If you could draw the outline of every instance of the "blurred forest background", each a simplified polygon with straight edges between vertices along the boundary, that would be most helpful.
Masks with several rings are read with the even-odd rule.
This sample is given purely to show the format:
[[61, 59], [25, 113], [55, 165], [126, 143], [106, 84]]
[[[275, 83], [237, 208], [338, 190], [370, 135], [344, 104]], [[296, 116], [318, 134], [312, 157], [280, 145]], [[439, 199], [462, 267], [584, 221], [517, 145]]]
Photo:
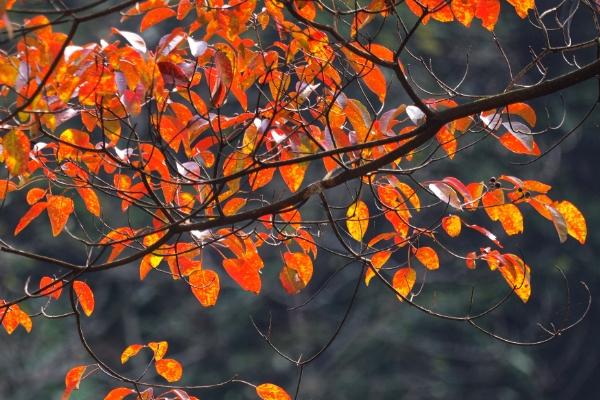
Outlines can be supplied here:
[[[532, 341], [544, 335], [536, 323], [561, 325], [578, 317], [588, 301], [579, 281], [586, 282], [594, 296], [591, 311], [579, 326], [546, 345], [527, 347], [510, 345], [494, 340], [465, 324], [438, 320], [400, 303], [378, 282], [360, 288], [355, 306], [346, 325], [330, 349], [305, 369], [300, 394], [301, 399], [593, 399], [600, 394], [600, 269], [597, 262], [600, 257], [600, 206], [598, 113], [594, 115], [551, 153], [527, 166], [515, 164], [526, 159], [512, 156], [491, 139], [458, 154], [454, 161], [442, 161], [419, 173], [419, 178], [454, 176], [469, 183], [505, 173], [543, 181], [553, 185], [552, 198], [571, 200], [587, 217], [589, 242], [583, 247], [571, 239], [561, 246], [551, 223], [524, 206], [525, 235], [516, 239], [501, 238], [510, 250], [521, 255], [532, 268], [532, 298], [525, 306], [514, 295], [505, 306], [485, 318], [484, 327], [514, 340]], [[96, 312], [83, 326], [92, 345], [107, 363], [124, 372], [142, 371], [144, 356], [121, 367], [119, 353], [129, 344], [160, 340], [170, 341], [169, 355], [184, 363], [184, 384], [212, 384], [236, 375], [253, 382], [271, 381], [293, 392], [298, 371], [272, 351], [253, 328], [250, 316], [264, 329], [272, 318], [273, 342], [292, 355], [312, 355], [330, 338], [343, 314], [354, 287], [355, 269], [343, 269], [314, 301], [292, 312], [287, 308], [304, 303], [341, 263], [321, 252], [315, 267], [315, 277], [305, 292], [295, 297], [288, 296], [277, 281], [280, 265], [270, 265], [266, 251], [263, 291], [258, 297], [242, 291], [223, 274], [221, 296], [215, 308], [202, 309], [185, 286], [155, 272], [140, 284], [137, 264], [86, 277], [96, 292]], [[92, 363], [80, 346], [73, 320], [35, 318], [31, 334], [19, 329], [11, 337], [0, 333], [0, 399], [58, 399], [63, 389], [64, 374], [72, 365]], [[468, 58], [470, 73], [464, 91], [485, 94], [501, 89], [508, 77], [503, 57], [490, 34], [475, 21], [471, 28], [433, 22], [418, 30], [410, 49], [430, 60], [437, 73], [455, 83], [462, 74]], [[467, 312], [471, 289], [475, 287], [475, 308], [483, 310], [506, 292], [506, 283], [481, 263], [476, 271], [468, 271], [463, 263], [443, 257], [440, 271], [430, 274], [418, 301], [443, 312]], [[566, 112], [564, 128], [539, 140], [542, 149], [547, 149], [580, 120], [598, 95], [598, 81], [588, 81], [556, 97], [535, 102], [540, 127], [558, 123]], [[529, 61], [528, 45], [539, 48], [543, 36], [509, 10], [505, 1], [495, 34], [516, 69]], [[25, 277], [45, 274], [43, 265], [0, 253], [0, 297], [7, 298], [20, 294]], [[67, 240], [51, 240], [46, 224], [33, 224], [17, 238], [28, 247], [50, 255], [70, 253], [75, 261], [82, 257], [81, 249]], [[118, 25], [118, 15], [83, 27], [76, 39], [78, 44], [110, 37], [110, 27]], [[98, 399], [116, 384], [99, 375], [84, 381], [72, 399]], [[1, 237], [9, 238], [26, 205], [9, 195], [0, 225]], [[245, 386], [228, 385], [222, 388], [197, 393], [203, 399], [250, 399], [256, 396]], [[575, 39], [592, 28], [589, 20], [573, 22]], [[143, 33], [149, 44], [157, 42], [167, 24]], [[47, 1], [25, 1], [25, 7], [47, 7]], [[379, 40], [392, 45], [393, 36], [384, 31]], [[135, 30], [140, 20], [127, 21], [124, 29]], [[24, 308], [31, 313], [36, 311], [29, 302]], [[310, 212], [322, 214], [318, 207]]]

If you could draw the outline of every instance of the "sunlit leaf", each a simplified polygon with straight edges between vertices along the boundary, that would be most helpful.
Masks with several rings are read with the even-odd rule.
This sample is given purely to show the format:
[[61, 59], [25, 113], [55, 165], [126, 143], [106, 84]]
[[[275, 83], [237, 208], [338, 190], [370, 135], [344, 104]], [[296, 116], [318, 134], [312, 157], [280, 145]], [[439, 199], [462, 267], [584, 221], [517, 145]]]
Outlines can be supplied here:
[[181, 364], [177, 361], [173, 359], [162, 359], [155, 362], [156, 372], [162, 377], [169, 382], [175, 382], [180, 380], [182, 376], [183, 370]]
[[142, 19], [140, 26], [140, 33], [147, 29], [157, 24], [166, 19], [173, 17], [177, 15], [176, 11], [170, 8], [166, 7], [162, 7], [153, 9], [146, 13]]
[[101, 212], [100, 203], [99, 199], [96, 193], [92, 188], [86, 187], [78, 187], [77, 191], [83, 200], [87, 210], [94, 216], [99, 217]]
[[79, 389], [80, 382], [87, 367], [88, 366], [80, 365], [82, 366], [77, 366], [70, 369], [67, 373], [65, 377], [65, 389], [61, 398], [61, 400], [68, 400], [73, 390]]
[[131, 394], [135, 394], [136, 392], [135, 390], [123, 387], [119, 387], [111, 390], [104, 398], [104, 400], [122, 400], [126, 397]]
[[369, 223], [369, 210], [367, 205], [361, 200], [356, 201], [358, 202], [352, 204], [347, 210], [346, 215], [346, 223], [348, 231], [353, 238], [357, 241], [362, 241], [363, 238], [367, 230]]
[[[378, 272], [384, 264], [388, 261], [392, 254], [391, 251], [384, 250], [377, 253], [372, 256], [370, 261], [373, 268]], [[366, 286], [368, 286], [372, 278], [376, 275], [372, 268], [367, 268], [365, 275], [365, 282]]]
[[523, 222], [523, 217], [521, 212], [518, 207], [510, 203], [498, 206], [499, 214], [499, 219], [505, 231], [509, 235], [514, 235], [522, 233], [524, 229]]
[[392, 284], [394, 288], [398, 294], [397, 298], [401, 301], [408, 297], [416, 281], [416, 271], [411, 268], [399, 268], [395, 273], [393, 277]]
[[154, 355], [154, 360], [157, 361], [162, 360], [168, 349], [168, 342], [164, 341], [159, 341], [161, 342], [150, 342], [146, 345], [153, 351]]
[[28, 191], [26, 198], [27, 204], [32, 205], [40, 200], [46, 195], [47, 191], [43, 189], [39, 188], [33, 188]]
[[58, 300], [62, 292], [62, 281], [56, 281], [52, 278], [48, 276], [43, 276], [40, 280], [39, 287], [40, 285], [40, 289], [44, 288], [39, 295], [48, 296], [56, 300]]
[[146, 346], [139, 344], [133, 344], [131, 345], [130, 345], [122, 352], [121, 357], [121, 363], [124, 364], [132, 357], [138, 354], [140, 350]]
[[258, 260], [254, 258], [243, 258], [241, 259], [223, 259], [223, 266], [230, 277], [245, 290], [258, 294], [261, 289], [261, 280], [259, 271], [263, 264], [258, 264]]
[[2, 151], [6, 165], [11, 176], [16, 176], [23, 175], [27, 170], [27, 163], [29, 159], [29, 154], [31, 145], [27, 136], [21, 130], [12, 130], [2, 138]]
[[569, 201], [560, 201], [553, 204], [557, 211], [563, 216], [567, 226], [568, 234], [574, 238], [582, 244], [585, 243], [587, 235], [587, 227], [585, 219], [582, 213]]
[[269, 383], [264, 383], [256, 387], [256, 392], [262, 400], [291, 400], [290, 395], [282, 388], [276, 385]]
[[441, 223], [442, 227], [447, 234], [451, 237], [456, 237], [460, 235], [462, 226], [461, 219], [456, 215], [450, 215], [443, 218]]
[[70, 215], [74, 210], [74, 205], [73, 200], [65, 196], [49, 195], [48, 198], [48, 204], [47, 209], [51, 225], [53, 236], [58, 236], [62, 231]]
[[215, 305], [219, 296], [220, 286], [219, 277], [217, 273], [211, 270], [203, 270], [194, 271], [189, 277], [189, 282], [193, 294], [204, 307], [210, 307]]
[[18, 223], [15, 229], [14, 234], [15, 236], [19, 234], [24, 228], [28, 226], [30, 222], [36, 218], [47, 208], [48, 204], [47, 202], [38, 202], [33, 205], [21, 218]]
[[126, 31], [122, 31], [115, 28], [113, 28], [113, 32], [118, 34], [124, 37], [129, 43], [133, 48], [142, 53], [146, 53], [147, 49], [146, 44], [142, 37], [135, 33]]
[[236, 214], [246, 203], [247, 200], [244, 198], [238, 197], [228, 200], [227, 202], [223, 207], [223, 214], [228, 216]]
[[299, 253], [285, 252], [283, 255], [284, 264], [279, 276], [282, 285], [287, 292], [291, 294], [296, 294], [307, 286], [312, 277], [313, 271], [313, 263], [311, 258], [305, 253]]
[[513, 254], [504, 254], [504, 258], [506, 262], [501, 264], [498, 269], [510, 287], [514, 289], [515, 294], [525, 303], [527, 302], [531, 294], [530, 277], [530, 269], [521, 258]]
[[437, 253], [433, 248], [429, 247], [419, 247], [415, 252], [415, 256], [426, 268], [430, 270], [434, 270], [439, 268], [439, 261]]
[[435, 182], [428, 185], [429, 190], [444, 203], [445, 203], [456, 209], [462, 209], [462, 206], [457, 194], [449, 185], [443, 182]]
[[91, 289], [88, 284], [82, 281], [76, 280], [73, 283], [73, 289], [85, 315], [89, 317], [93, 313], [95, 305], [94, 295]]

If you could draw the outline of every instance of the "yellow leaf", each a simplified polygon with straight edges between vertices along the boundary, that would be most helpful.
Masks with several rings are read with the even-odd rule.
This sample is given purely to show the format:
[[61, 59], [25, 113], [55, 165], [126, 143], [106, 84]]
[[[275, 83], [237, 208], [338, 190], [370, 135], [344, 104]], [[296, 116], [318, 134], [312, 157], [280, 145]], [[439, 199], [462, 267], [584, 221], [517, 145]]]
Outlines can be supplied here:
[[159, 341], [161, 342], [150, 342], [149, 341], [148, 346], [154, 353], [154, 359], [157, 361], [162, 360], [167, 351], [168, 347], [168, 342], [164, 341]]
[[555, 208], [564, 218], [566, 222], [568, 234], [583, 244], [585, 243], [587, 235], [587, 227], [585, 219], [583, 215], [573, 204], [568, 201], [560, 201], [553, 204]]
[[501, 264], [498, 269], [508, 284], [514, 291], [517, 296], [525, 303], [527, 302], [531, 294], [530, 277], [530, 268], [525, 264], [521, 258], [513, 254], [504, 254], [503, 257], [506, 261]]
[[398, 298], [401, 302], [409, 295], [413, 287], [416, 280], [416, 271], [411, 268], [401, 268], [395, 272], [392, 282], [392, 285], [398, 294]]
[[347, 218], [346, 223], [348, 231], [353, 238], [357, 241], [361, 241], [365, 234], [367, 230], [369, 222], [369, 210], [366, 204], [363, 201], [359, 200], [350, 206], [347, 211], [346, 216]]
[[124, 364], [132, 357], [138, 354], [141, 349], [147, 346], [139, 344], [133, 344], [131, 345], [130, 345], [122, 352], [121, 357], [121, 363]]
[[456, 237], [460, 235], [462, 226], [461, 219], [456, 215], [450, 215], [443, 218], [442, 221], [442, 227], [447, 234], [451, 237]]
[[22, 132], [18, 130], [12, 130], [2, 138], [3, 154], [7, 168], [11, 176], [17, 176], [22, 175], [27, 172], [27, 165], [29, 158], [30, 146], [30, 142], [27, 136]]
[[524, 229], [523, 224], [523, 217], [518, 207], [513, 204], [508, 203], [497, 207], [498, 211], [499, 219], [505, 231], [508, 235], [513, 235], [522, 233]]

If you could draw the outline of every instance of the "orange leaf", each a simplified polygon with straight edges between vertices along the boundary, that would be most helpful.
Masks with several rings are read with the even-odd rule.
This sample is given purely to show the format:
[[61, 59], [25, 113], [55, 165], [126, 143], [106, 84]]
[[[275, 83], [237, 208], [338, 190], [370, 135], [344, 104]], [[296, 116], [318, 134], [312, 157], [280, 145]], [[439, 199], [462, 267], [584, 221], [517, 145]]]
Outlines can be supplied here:
[[442, 221], [442, 227], [447, 234], [451, 237], [456, 237], [460, 235], [462, 226], [460, 217], [456, 215], [450, 215], [443, 218]]
[[256, 392], [262, 400], [291, 400], [290, 395], [282, 388], [276, 385], [269, 383], [264, 383], [256, 387]]
[[296, 294], [306, 287], [310, 281], [313, 273], [313, 263], [311, 258], [305, 253], [299, 253], [285, 252], [283, 255], [284, 265], [280, 273], [279, 277], [283, 287], [290, 294]]
[[165, 379], [169, 382], [175, 382], [181, 379], [183, 371], [181, 364], [177, 361], [173, 359], [160, 359], [155, 364], [156, 372]]
[[47, 209], [50, 220], [53, 236], [58, 236], [63, 229], [70, 215], [74, 210], [73, 200], [67, 197], [50, 195], [48, 197], [48, 207]]
[[140, 350], [146, 346], [139, 344], [133, 344], [131, 345], [130, 345], [122, 352], [121, 357], [121, 363], [124, 364], [132, 357], [138, 354]]
[[416, 273], [414, 269], [410, 268], [402, 268], [397, 270], [393, 277], [392, 284], [395, 290], [397, 291], [399, 300], [402, 301], [408, 296], [412, 289], [416, 280]]
[[28, 192], [26, 196], [26, 200], [29, 205], [33, 205], [34, 204], [43, 198], [46, 193], [46, 190], [39, 188], [33, 188], [28, 191]]
[[[9, 335], [13, 333], [16, 328], [20, 325], [29, 333], [32, 328], [32, 321], [29, 315], [20, 308], [17, 304], [13, 304], [5, 310], [0, 308], [0, 318], [3, 326]], [[5, 305], [5, 301], [0, 299], [0, 306]]]
[[60, 281], [56, 281], [52, 278], [48, 276], [43, 276], [40, 280], [40, 289], [44, 288], [39, 295], [48, 296], [57, 300], [58, 300], [61, 294], [62, 290], [62, 284]]
[[11, 176], [18, 176], [27, 172], [27, 165], [29, 158], [30, 147], [31, 147], [28, 137], [21, 130], [12, 130], [2, 138], [3, 155], [6, 165]]
[[[304, 179], [305, 174], [308, 164], [304, 162], [302, 163], [296, 163], [285, 165], [279, 167], [279, 171], [285, 183], [290, 190], [290, 191], [295, 192], [299, 189]], [[291, 152], [286, 150], [282, 150], [281, 157], [281, 162], [293, 158]]]
[[[13, 182], [9, 180], [4, 180], [0, 179], [0, 200], [3, 200], [8, 192], [15, 191], [13, 190], [17, 189], [17, 185]], [[1, 159], [1, 154], [0, 156], [0, 161]]]
[[346, 223], [348, 231], [353, 238], [357, 241], [362, 241], [362, 239], [367, 230], [369, 222], [369, 210], [366, 204], [362, 200], [358, 200], [357, 202], [351, 205], [348, 209], [346, 213]]
[[261, 291], [261, 281], [258, 267], [250, 260], [246, 258], [237, 258], [235, 259], [223, 259], [223, 267], [232, 279], [245, 290], [253, 292], [257, 294]]
[[[476, 7], [475, 16], [480, 19], [481, 19], [483, 27], [489, 30], [493, 30], [498, 19], [500, 12], [500, 4], [499, 0], [478, 0]], [[460, 0], [454, 0], [457, 1], [462, 1]]]
[[[536, 113], [532, 107], [525, 103], [514, 103], [507, 106], [507, 113], [520, 116], [522, 118], [532, 127], [536, 125]], [[508, 0], [509, 4], [512, 0]], [[534, 0], [531, 0], [532, 4]], [[528, 1], [530, 0], [526, 0], [524, 1]], [[516, 1], [522, 1], [518, 0]]]
[[518, 207], [513, 204], [509, 203], [498, 207], [499, 213], [499, 219], [505, 231], [508, 235], [513, 235], [522, 233], [524, 229], [523, 224], [523, 217]]
[[529, 148], [513, 134], [508, 132], [500, 136], [499, 140], [502, 145], [514, 153], [519, 154], [531, 155], [540, 156], [541, 152], [536, 142], [532, 140], [532, 144], [531, 148]]
[[[372, 265], [375, 270], [379, 271], [384, 264], [388, 261], [392, 254], [391, 251], [384, 250], [377, 253], [372, 256], [370, 261]], [[368, 268], [365, 274], [365, 283], [367, 287], [369, 284], [371, 279], [376, 275], [372, 268]]]
[[368, 136], [371, 131], [371, 127], [372, 123], [369, 111], [367, 109], [362, 103], [354, 99], [348, 99], [345, 107], [344, 108], [344, 112], [356, 133], [356, 141], [359, 143], [363, 143], [367, 141]]
[[585, 219], [581, 212], [571, 203], [568, 201], [561, 201], [553, 204], [557, 211], [563, 216], [567, 226], [568, 234], [574, 238], [582, 244], [585, 243], [587, 235], [587, 228]]
[[123, 387], [117, 387], [119, 388], [112, 389], [104, 398], [104, 400], [122, 400], [126, 397], [131, 394], [135, 394], [136, 392], [135, 390]]
[[434, 270], [439, 268], [439, 261], [438, 256], [436, 252], [433, 248], [429, 247], [420, 247], [414, 252], [416, 257], [426, 268], [430, 270]]
[[198, 270], [189, 275], [189, 282], [193, 294], [204, 307], [214, 306], [216, 304], [219, 294], [220, 288], [219, 277], [217, 273], [211, 270]]
[[161, 7], [150, 10], [142, 19], [140, 26], [140, 33], [147, 29], [159, 23], [164, 20], [172, 17], [177, 15], [176, 11], [167, 7]]
[[529, 10], [533, 10], [535, 6], [535, 0], [507, 0], [509, 4], [513, 5], [517, 14], [522, 18], [526, 18]]
[[500, 218], [502, 212], [500, 206], [504, 204], [504, 192], [500, 189], [495, 189], [485, 193], [482, 197], [482, 202], [486, 212], [492, 221], [498, 221]]
[[154, 361], [158, 361], [162, 360], [168, 349], [168, 342], [164, 341], [159, 341], [161, 342], [150, 342], [149, 341], [148, 346], [154, 353]]
[[79, 302], [86, 316], [90, 316], [94, 311], [95, 303], [94, 296], [92, 291], [88, 284], [82, 281], [75, 280], [73, 283], [73, 288]]
[[246, 203], [247, 200], [244, 198], [231, 198], [223, 207], [223, 214], [227, 216], [233, 215], [237, 213]]
[[38, 202], [31, 207], [19, 221], [15, 229], [14, 234], [15, 236], [19, 234], [32, 220], [38, 217], [41, 213], [43, 211], [47, 208], [48, 204], [47, 202]]
[[67, 400], [70, 396], [71, 392], [74, 390], [79, 389], [79, 385], [87, 366], [83, 366], [78, 366], [74, 367], [68, 371], [65, 377], [65, 384], [66, 388], [60, 400]]
[[96, 193], [94, 190], [88, 187], [78, 187], [77, 190], [79, 194], [83, 200], [86, 207], [89, 212], [94, 216], [99, 217], [101, 210], [100, 206], [100, 202]]
[[514, 289], [515, 294], [525, 303], [527, 302], [531, 294], [530, 277], [530, 268], [525, 264], [521, 258], [513, 254], [504, 254], [503, 259], [507, 261], [501, 264], [498, 269], [510, 287]]

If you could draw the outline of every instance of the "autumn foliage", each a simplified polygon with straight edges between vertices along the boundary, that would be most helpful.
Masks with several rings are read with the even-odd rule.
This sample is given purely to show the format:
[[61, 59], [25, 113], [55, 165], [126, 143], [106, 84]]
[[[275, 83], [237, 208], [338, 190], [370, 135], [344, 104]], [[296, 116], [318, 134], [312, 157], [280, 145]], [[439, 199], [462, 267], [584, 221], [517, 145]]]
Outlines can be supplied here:
[[[13, 44], [0, 52], [0, 160], [1, 166], [0, 199], [26, 202], [27, 208], [1, 243], [1, 250], [46, 264], [42, 277], [31, 282], [26, 293], [0, 300], [0, 321], [9, 335], [20, 326], [28, 332], [32, 329], [30, 300], [46, 296], [50, 304], [69, 304], [79, 327], [95, 314], [95, 298], [109, 295], [87, 279], [93, 273], [124, 267], [142, 281], [159, 271], [189, 288], [189, 299], [202, 307], [218, 307], [222, 281], [232, 281], [242, 290], [259, 295], [264, 286], [278, 286], [292, 296], [311, 288], [325, 244], [321, 230], [337, 240], [336, 251], [356, 265], [361, 284], [371, 286], [378, 279], [399, 301], [419, 307], [416, 284], [445, 267], [448, 256], [466, 269], [484, 268], [506, 283], [506, 290], [525, 303], [535, 294], [534, 268], [503, 239], [526, 233], [524, 213], [534, 212], [554, 230], [560, 244], [571, 238], [584, 245], [587, 235], [586, 220], [575, 204], [553, 194], [548, 183], [502, 174], [484, 178], [468, 170], [460, 177], [415, 174], [435, 162], [459, 162], [461, 152], [484, 137], [495, 141], [503, 152], [528, 159], [541, 156], [551, 147], [538, 139], [539, 122], [534, 100], [596, 76], [598, 61], [520, 88], [517, 79], [497, 94], [474, 99], [446, 89], [445, 95], [424, 94], [412, 84], [406, 46], [417, 28], [437, 23], [479, 24], [492, 32], [505, 14], [516, 14], [523, 19], [539, 14], [533, 0], [488, 0], [335, 2], [337, 12], [324, 2], [296, 0], [122, 1], [99, 8], [82, 7], [60, 15], [23, 15], [17, 12], [27, 1], [0, 2], [0, 25]], [[121, 363], [145, 353], [162, 386], [154, 387], [151, 378], [138, 379], [117, 374], [110, 366], [116, 361], [93, 359], [89, 365], [74, 366], [66, 372], [64, 400], [96, 373], [107, 373], [116, 383], [103, 394], [105, 399], [196, 399], [185, 383], [185, 365], [167, 356], [168, 342], [142, 343], [123, 343]], [[74, 239], [89, 255], [76, 262], [35, 253], [20, 238], [37, 225], [57, 240]], [[74, 40], [79, 26], [119, 12], [122, 23], [135, 24], [135, 30], [114, 26], [110, 35], [88, 44]], [[399, 44], [378, 40], [374, 28], [388, 19], [411, 22]], [[271, 383], [256, 384], [233, 379], [254, 388], [260, 400], [291, 400], [290, 391]], [[279, 282], [262, 279], [262, 269], [278, 269]], [[149, 31], [162, 33], [151, 45], [144, 35]], [[467, 252], [451, 250], [456, 243], [470, 243]], [[278, 261], [266, 263], [265, 254], [275, 254]]]

